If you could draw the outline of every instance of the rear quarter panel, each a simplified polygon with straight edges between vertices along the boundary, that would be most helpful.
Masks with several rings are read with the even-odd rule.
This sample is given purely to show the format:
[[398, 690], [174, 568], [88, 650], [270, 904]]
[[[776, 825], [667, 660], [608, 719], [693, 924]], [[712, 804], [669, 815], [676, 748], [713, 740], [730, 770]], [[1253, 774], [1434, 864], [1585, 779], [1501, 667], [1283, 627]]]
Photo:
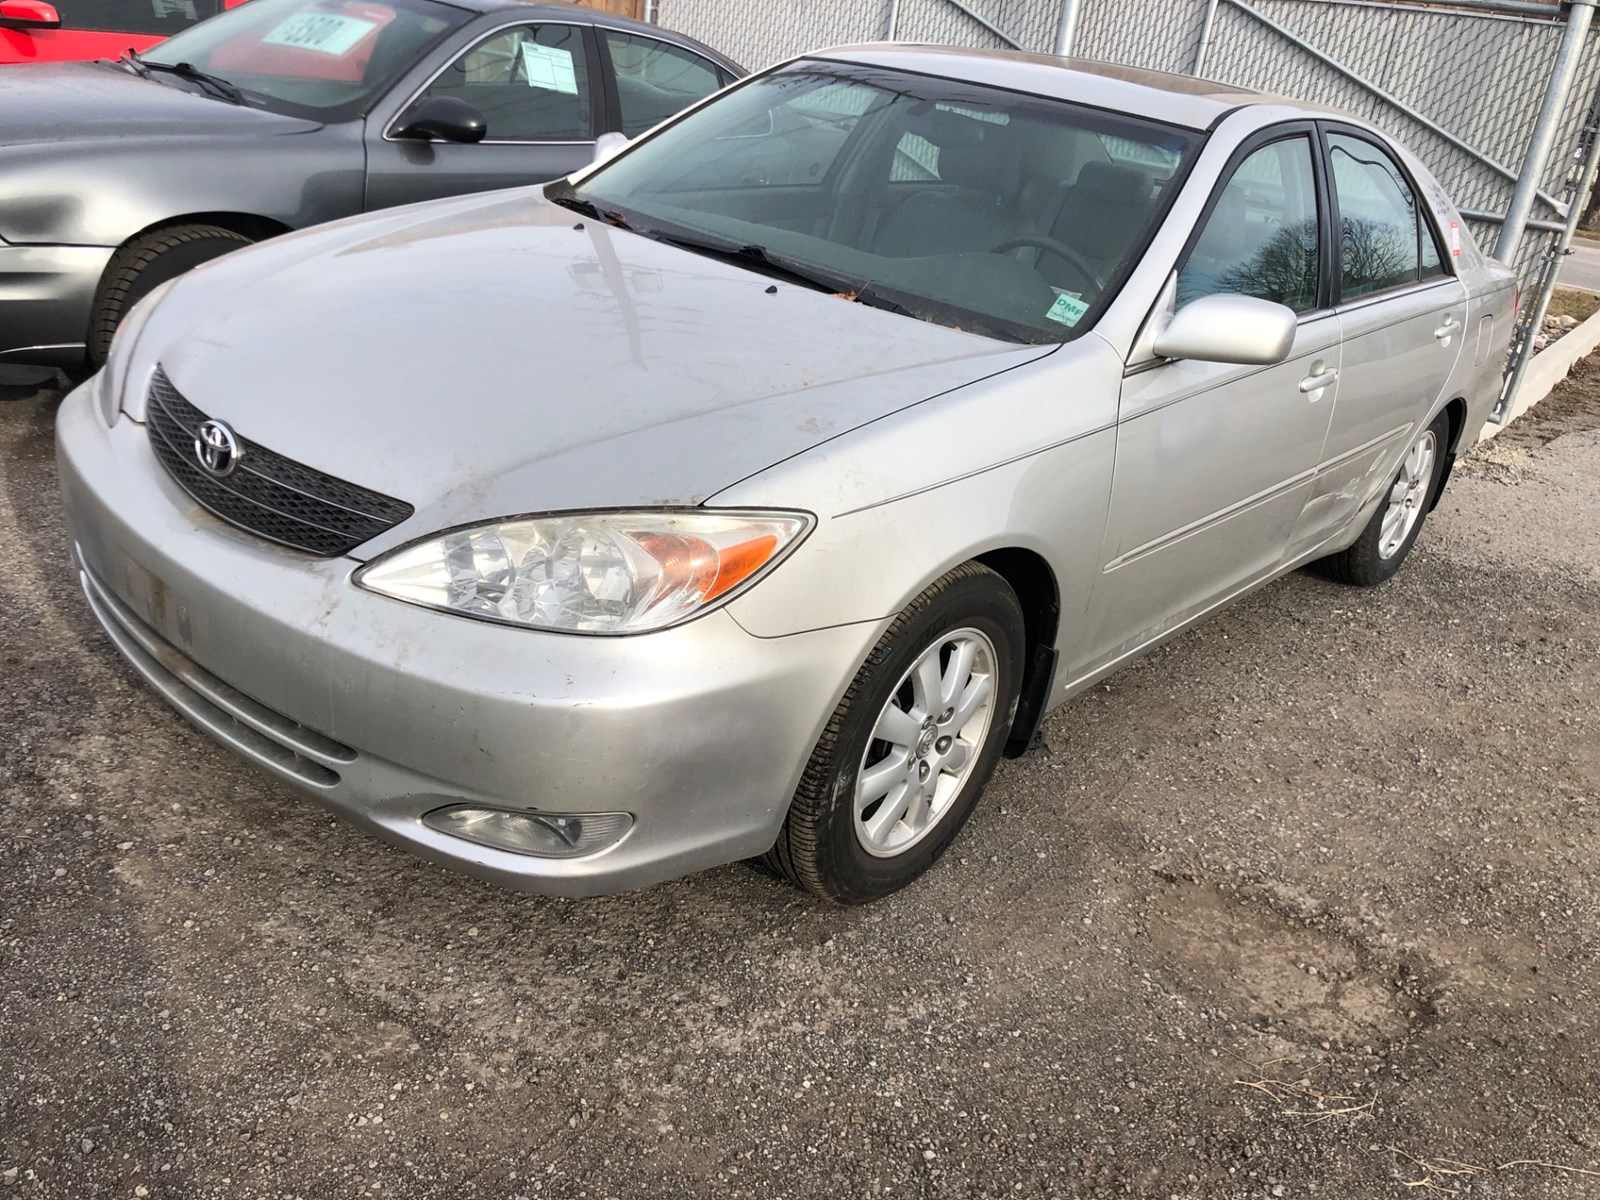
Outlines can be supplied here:
[[1516, 279], [1514, 272], [1488, 255], [1472, 234], [1453, 200], [1427, 167], [1402, 145], [1391, 142], [1418, 183], [1447, 244], [1450, 261], [1467, 293], [1464, 344], [1438, 403], [1440, 407], [1459, 397], [1467, 403], [1468, 415], [1457, 442], [1458, 453], [1470, 449], [1499, 397], [1514, 318]]

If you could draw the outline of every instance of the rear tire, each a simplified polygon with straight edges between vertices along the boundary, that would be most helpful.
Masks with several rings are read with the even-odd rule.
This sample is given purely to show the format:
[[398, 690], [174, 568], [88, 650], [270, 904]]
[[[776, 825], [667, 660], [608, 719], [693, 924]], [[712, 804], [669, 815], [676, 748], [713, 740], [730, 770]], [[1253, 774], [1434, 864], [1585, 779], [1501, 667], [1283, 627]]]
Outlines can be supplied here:
[[1372, 587], [1386, 581], [1399, 570], [1418, 538], [1440, 486], [1448, 454], [1450, 426], [1448, 414], [1441, 412], [1429, 427], [1415, 438], [1378, 508], [1356, 542], [1347, 549], [1311, 564], [1312, 571], [1331, 580], [1355, 586]]
[[839, 904], [861, 904], [903, 888], [932, 865], [951, 843], [976, 805], [1006, 743], [1015, 714], [1026, 645], [1023, 614], [1014, 592], [998, 574], [976, 563], [966, 563], [936, 581], [896, 618], [868, 656], [827, 725], [807, 766], [776, 844], [760, 862], [797, 886]]
[[92, 369], [103, 364], [118, 326], [128, 310], [157, 286], [193, 268], [236, 249], [252, 244], [253, 239], [222, 227], [206, 225], [181, 225], [158, 230], [131, 241], [114, 254], [95, 294], [88, 333], [88, 360]]

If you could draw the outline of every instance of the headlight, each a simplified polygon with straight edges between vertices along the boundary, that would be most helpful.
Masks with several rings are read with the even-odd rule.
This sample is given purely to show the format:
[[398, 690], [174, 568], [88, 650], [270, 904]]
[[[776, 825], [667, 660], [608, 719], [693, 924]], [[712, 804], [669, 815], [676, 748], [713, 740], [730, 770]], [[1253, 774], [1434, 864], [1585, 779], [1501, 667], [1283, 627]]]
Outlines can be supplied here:
[[156, 306], [177, 281], [176, 277], [158, 285], [127, 311], [113, 336], [98, 382], [101, 412], [108, 426], [114, 425], [123, 406], [124, 392], [127, 386], [131, 358], [143, 329]]
[[705, 510], [568, 514], [513, 519], [451, 531], [383, 556], [356, 574], [358, 586], [404, 601], [457, 614], [553, 631], [606, 635], [641, 633], [674, 625], [736, 595], [778, 564], [809, 530], [814, 519], [802, 513], [710, 511]]

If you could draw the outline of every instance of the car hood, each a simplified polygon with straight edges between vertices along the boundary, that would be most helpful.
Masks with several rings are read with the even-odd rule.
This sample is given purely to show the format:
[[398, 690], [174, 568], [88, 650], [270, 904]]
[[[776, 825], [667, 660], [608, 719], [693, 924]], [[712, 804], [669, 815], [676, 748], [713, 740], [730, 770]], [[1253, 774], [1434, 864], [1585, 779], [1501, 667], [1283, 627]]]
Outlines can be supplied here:
[[340, 222], [231, 255], [184, 277], [153, 314], [136, 350], [143, 371], [159, 361], [173, 384], [199, 410], [230, 423], [244, 437], [330, 474], [408, 501], [418, 514], [366, 553], [437, 528], [516, 513], [608, 507], [693, 505], [742, 478], [893, 411], [1041, 356], [1053, 348], [1001, 342], [867, 307], [578, 217], [526, 189], [428, 204]]
[[292, 133], [318, 128], [317, 123], [209, 98], [105, 63], [15, 63], [0, 70], [0, 147], [181, 133], [197, 135], [240, 133]]

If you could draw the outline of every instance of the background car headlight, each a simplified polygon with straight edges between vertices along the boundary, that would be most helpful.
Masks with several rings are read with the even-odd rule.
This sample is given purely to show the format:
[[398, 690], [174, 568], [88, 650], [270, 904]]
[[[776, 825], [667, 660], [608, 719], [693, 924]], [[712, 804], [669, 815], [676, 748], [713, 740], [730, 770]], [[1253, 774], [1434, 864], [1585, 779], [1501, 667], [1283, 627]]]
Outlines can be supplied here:
[[129, 309], [121, 321], [111, 341], [104, 367], [99, 373], [96, 386], [100, 389], [97, 398], [102, 414], [108, 426], [114, 425], [123, 408], [124, 392], [128, 384], [131, 359], [141, 333], [155, 307], [177, 281], [176, 277], [158, 285]]
[[813, 518], [799, 513], [712, 511], [649, 511], [518, 518], [447, 532], [380, 558], [354, 576], [357, 585], [390, 597], [462, 615], [555, 631], [608, 635], [637, 633], [669, 627], [737, 594], [775, 566], [811, 528]]

